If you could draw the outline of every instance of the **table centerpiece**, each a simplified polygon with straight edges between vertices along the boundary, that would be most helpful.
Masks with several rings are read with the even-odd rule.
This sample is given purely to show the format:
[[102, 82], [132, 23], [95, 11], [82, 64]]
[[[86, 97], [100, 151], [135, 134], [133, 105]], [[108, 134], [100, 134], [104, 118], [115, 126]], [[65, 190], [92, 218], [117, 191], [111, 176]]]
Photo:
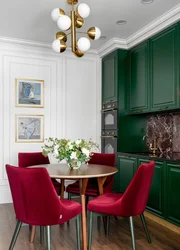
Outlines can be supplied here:
[[92, 150], [96, 150], [99, 148], [97, 144], [92, 141], [92, 139], [87, 140], [83, 139], [79, 139], [75, 141], [74, 141], [67, 139], [60, 139], [56, 138], [50, 137], [46, 139], [44, 144], [42, 147], [42, 154], [45, 156], [49, 155], [47, 154], [52, 154], [55, 158], [59, 160], [59, 161], [66, 160], [70, 169], [78, 169], [81, 165], [83, 163], [87, 163], [90, 159], [92, 155], [93, 155]]

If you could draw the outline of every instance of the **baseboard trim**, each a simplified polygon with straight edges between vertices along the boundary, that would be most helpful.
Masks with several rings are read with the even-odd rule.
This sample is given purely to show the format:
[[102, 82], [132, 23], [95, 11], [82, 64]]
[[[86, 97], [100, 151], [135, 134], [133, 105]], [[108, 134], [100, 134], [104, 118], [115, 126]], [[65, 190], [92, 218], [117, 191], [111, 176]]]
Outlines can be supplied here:
[[180, 233], [180, 227], [179, 227], [164, 220], [150, 213], [145, 211], [144, 213], [145, 217], [146, 217], [154, 221], [167, 228], [174, 232], [178, 233], [179, 235]]

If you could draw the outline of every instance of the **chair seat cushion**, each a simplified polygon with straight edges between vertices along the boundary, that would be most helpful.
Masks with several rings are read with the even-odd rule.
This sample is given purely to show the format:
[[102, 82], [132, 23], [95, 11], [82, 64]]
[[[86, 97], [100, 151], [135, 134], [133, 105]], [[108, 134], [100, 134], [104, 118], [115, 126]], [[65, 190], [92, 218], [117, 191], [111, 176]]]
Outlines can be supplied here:
[[66, 222], [76, 216], [82, 212], [82, 207], [80, 203], [74, 201], [62, 199], [61, 200], [62, 211], [65, 210], [65, 214], [64, 212], [62, 216], [60, 213], [59, 224], [62, 224]]
[[[88, 183], [85, 194], [87, 196], [91, 196], [95, 197], [99, 195], [98, 187], [97, 182], [93, 183], [95, 182], [88, 182]], [[79, 181], [74, 182], [76, 183], [69, 184], [66, 188], [66, 192], [76, 194], [80, 194], [79, 183]]]
[[89, 201], [87, 208], [90, 211], [94, 212], [107, 214], [112, 215], [118, 215], [118, 213], [117, 209], [115, 205], [116, 202], [120, 200], [120, 199], [123, 195], [124, 194], [116, 193], [106, 193], [104, 194], [99, 196]]

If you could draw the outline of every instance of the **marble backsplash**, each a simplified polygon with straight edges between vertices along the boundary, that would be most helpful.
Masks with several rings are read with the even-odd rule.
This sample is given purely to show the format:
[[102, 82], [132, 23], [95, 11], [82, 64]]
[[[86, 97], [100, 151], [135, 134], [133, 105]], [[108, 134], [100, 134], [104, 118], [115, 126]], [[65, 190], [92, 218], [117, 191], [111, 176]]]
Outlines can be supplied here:
[[147, 121], [146, 132], [146, 141], [147, 149], [148, 151], [152, 150], [150, 148], [155, 146], [157, 148], [157, 152], [161, 153], [162, 154], [169, 154], [173, 152], [180, 152], [180, 113], [172, 114], [174, 113], [168, 113], [170, 114], [155, 115], [149, 116]]

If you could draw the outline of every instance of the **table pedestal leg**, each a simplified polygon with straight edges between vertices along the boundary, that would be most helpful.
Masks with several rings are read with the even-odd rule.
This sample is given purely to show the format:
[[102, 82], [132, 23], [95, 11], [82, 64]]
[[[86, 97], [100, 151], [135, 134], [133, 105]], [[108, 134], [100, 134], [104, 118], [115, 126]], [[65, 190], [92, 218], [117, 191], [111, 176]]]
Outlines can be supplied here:
[[64, 179], [61, 179], [61, 189], [60, 198], [63, 199], [64, 199]]
[[81, 249], [86, 250], [87, 250], [87, 241], [86, 224], [86, 210], [85, 193], [88, 181], [88, 179], [81, 179], [79, 180], [80, 190], [81, 201], [82, 207], [82, 244], [83, 248]]

